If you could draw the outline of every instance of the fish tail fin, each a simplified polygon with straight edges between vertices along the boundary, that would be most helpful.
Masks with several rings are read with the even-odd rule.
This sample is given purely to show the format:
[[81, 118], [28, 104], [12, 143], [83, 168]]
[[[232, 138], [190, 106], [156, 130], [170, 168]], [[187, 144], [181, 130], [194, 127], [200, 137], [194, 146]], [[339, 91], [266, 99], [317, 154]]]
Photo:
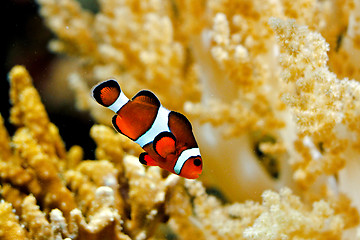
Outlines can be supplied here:
[[110, 109], [116, 113], [123, 107], [129, 100], [124, 94], [121, 90], [120, 86], [117, 82], [117, 81], [111, 79], [102, 82], [95, 86], [92, 91], [92, 95], [95, 100], [101, 105]]

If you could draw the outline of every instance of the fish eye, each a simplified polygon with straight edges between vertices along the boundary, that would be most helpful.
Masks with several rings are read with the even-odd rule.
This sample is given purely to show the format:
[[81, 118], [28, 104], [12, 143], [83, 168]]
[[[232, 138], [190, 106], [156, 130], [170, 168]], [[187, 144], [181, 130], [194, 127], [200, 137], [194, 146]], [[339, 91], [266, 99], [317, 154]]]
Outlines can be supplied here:
[[200, 166], [201, 164], [201, 160], [199, 158], [195, 158], [197, 159], [194, 159], [194, 165], [196, 166]]

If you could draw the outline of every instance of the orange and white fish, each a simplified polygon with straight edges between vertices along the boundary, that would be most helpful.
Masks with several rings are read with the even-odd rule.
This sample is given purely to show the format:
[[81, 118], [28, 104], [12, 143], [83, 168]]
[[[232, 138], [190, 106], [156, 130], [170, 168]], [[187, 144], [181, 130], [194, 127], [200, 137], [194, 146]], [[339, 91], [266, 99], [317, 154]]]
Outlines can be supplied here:
[[118, 83], [114, 80], [107, 80], [95, 86], [92, 92], [93, 98], [100, 104], [110, 109], [116, 113], [112, 119], [113, 127], [120, 133], [126, 136], [141, 146], [145, 151], [139, 155], [139, 160], [142, 164], [150, 166], [158, 166], [168, 171], [183, 177], [193, 179], [198, 178], [202, 171], [202, 160], [198, 146], [192, 131], [192, 126], [186, 117], [180, 113], [174, 111], [170, 111], [162, 106], [155, 94], [147, 90], [139, 91], [130, 101], [123, 93]]

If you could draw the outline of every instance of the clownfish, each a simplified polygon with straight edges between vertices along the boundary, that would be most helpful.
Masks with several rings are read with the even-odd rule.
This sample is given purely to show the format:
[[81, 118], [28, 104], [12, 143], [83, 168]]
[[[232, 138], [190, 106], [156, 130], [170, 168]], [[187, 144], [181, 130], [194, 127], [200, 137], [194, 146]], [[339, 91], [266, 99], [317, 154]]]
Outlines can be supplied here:
[[198, 146], [192, 131], [192, 126], [188, 119], [180, 113], [174, 111], [170, 111], [162, 106], [155, 94], [148, 90], [140, 90], [130, 101], [123, 93], [117, 81], [111, 79], [100, 83], [93, 87], [92, 94], [93, 98], [101, 105], [111, 110], [116, 113], [112, 119], [112, 123], [115, 129], [120, 133], [126, 136], [142, 147], [145, 152], [142, 152], [139, 157], [140, 163], [149, 166], [157, 166], [170, 172], [186, 178], [193, 179], [198, 178], [202, 171], [202, 160]]

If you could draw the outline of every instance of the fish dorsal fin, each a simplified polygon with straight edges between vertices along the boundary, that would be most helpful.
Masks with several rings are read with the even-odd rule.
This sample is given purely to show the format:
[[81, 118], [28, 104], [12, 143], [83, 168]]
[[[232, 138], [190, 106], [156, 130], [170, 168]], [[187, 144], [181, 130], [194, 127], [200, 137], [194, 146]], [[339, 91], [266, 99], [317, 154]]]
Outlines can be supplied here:
[[170, 132], [160, 132], [155, 138], [153, 142], [153, 147], [156, 153], [160, 155], [161, 157], [166, 158], [168, 154], [173, 153], [175, 153], [176, 146], [175, 145], [176, 143], [176, 139], [174, 135]]
[[155, 160], [153, 160], [147, 152], [142, 152], [139, 157], [139, 161], [144, 165], [151, 166], [157, 166], [157, 164]]
[[132, 101], [137, 102], [141, 102], [153, 105], [157, 107], [161, 107], [159, 106], [161, 105], [159, 100], [154, 93], [148, 90], [140, 90], [132, 99]]
[[94, 98], [97, 102], [103, 106], [108, 107], [112, 105], [118, 98], [120, 96], [121, 90], [121, 89], [118, 83], [114, 80], [111, 79], [106, 81], [102, 82], [94, 87], [92, 91], [92, 94]]

